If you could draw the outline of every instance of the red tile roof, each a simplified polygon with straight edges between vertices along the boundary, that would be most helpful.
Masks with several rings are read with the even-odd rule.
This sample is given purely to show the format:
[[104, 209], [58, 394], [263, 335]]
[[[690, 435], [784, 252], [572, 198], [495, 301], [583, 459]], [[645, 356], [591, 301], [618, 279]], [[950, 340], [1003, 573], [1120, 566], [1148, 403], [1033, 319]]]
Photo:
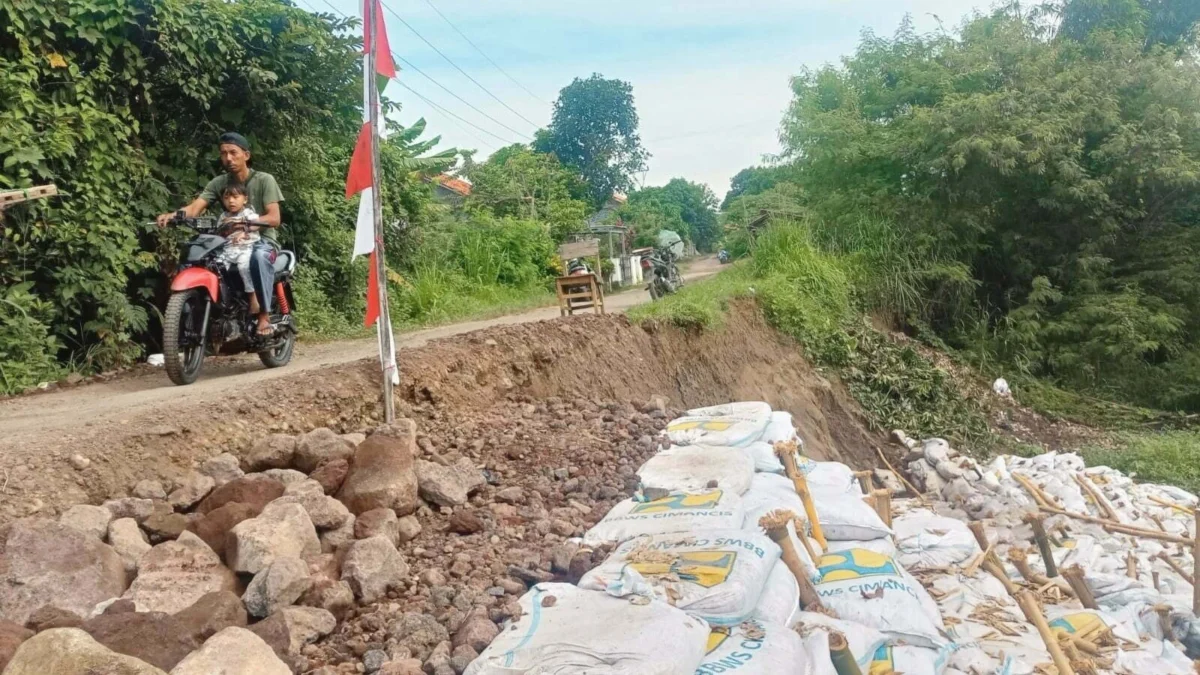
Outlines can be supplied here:
[[432, 179], [440, 186], [464, 197], [468, 196], [472, 193], [472, 188], [471, 184], [461, 179], [446, 174], [442, 174]]

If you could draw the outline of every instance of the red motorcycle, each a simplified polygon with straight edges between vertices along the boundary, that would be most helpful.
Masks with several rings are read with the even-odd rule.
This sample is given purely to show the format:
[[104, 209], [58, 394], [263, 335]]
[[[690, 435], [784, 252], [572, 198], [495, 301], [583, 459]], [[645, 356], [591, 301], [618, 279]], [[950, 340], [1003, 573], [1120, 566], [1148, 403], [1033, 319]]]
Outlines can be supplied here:
[[178, 385], [190, 384], [197, 379], [206, 355], [255, 352], [267, 368], [283, 367], [291, 360], [298, 335], [292, 312], [295, 304], [291, 284], [296, 265], [295, 254], [289, 251], [277, 250], [273, 266], [275, 278], [270, 335], [258, 335], [256, 318], [251, 312], [248, 292], [235, 266], [225, 261], [224, 250], [228, 241], [214, 219], [205, 217], [189, 218], [179, 211], [169, 224], [192, 229], [196, 235], [181, 247], [179, 268], [171, 283], [171, 294], [163, 320], [163, 350], [166, 371], [172, 382]]

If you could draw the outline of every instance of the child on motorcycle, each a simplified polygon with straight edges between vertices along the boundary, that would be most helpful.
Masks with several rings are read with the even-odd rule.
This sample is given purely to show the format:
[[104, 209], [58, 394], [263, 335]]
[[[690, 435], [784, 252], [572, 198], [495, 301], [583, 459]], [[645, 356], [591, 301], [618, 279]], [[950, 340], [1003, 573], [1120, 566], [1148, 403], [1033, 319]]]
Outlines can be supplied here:
[[254, 245], [261, 238], [254, 223], [259, 217], [257, 213], [247, 205], [248, 195], [245, 186], [240, 183], [229, 183], [222, 191], [220, 198], [225, 210], [218, 221], [226, 233], [227, 242], [224, 252], [224, 259], [227, 264], [236, 266], [244, 284], [244, 289], [250, 296], [251, 312], [257, 315], [260, 311], [251, 276], [250, 265]]

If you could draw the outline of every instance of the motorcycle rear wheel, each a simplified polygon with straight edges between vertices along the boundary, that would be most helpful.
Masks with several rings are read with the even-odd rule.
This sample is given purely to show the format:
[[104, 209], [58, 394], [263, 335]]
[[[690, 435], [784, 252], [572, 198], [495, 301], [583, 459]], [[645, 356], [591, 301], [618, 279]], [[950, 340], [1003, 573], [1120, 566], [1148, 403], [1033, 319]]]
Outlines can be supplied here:
[[275, 348], [257, 353], [264, 366], [268, 368], [276, 368], [284, 366], [288, 364], [292, 357], [296, 340], [296, 334], [290, 332]]
[[[169, 379], [176, 385], [189, 385], [197, 379], [202, 367], [205, 354], [205, 346], [203, 342], [204, 327], [200, 325], [203, 321], [205, 304], [207, 300], [202, 289], [193, 288], [171, 294], [164, 316], [163, 345], [164, 363]], [[201, 336], [198, 344], [194, 344], [196, 335]], [[192, 331], [191, 337], [185, 336], [185, 331]]]

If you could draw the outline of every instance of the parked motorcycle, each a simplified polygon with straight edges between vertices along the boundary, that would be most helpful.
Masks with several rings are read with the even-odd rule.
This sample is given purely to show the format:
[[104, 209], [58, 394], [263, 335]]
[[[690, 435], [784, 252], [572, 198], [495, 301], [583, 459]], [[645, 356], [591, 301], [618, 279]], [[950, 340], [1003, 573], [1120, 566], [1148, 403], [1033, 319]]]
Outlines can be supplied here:
[[642, 258], [641, 264], [644, 276], [649, 280], [646, 288], [649, 292], [652, 299], [656, 300], [667, 295], [674, 293], [683, 286], [683, 280], [675, 261], [675, 256], [671, 248], [658, 248], [650, 255]]
[[296, 265], [295, 254], [289, 251], [277, 250], [274, 263], [275, 283], [271, 319], [272, 333], [266, 336], [258, 335], [256, 317], [251, 313], [248, 292], [235, 266], [224, 261], [224, 250], [228, 242], [213, 217], [188, 218], [180, 210], [169, 224], [194, 230], [195, 236], [181, 247], [179, 268], [171, 283], [171, 293], [163, 320], [163, 350], [166, 371], [172, 382], [178, 385], [190, 384], [197, 379], [206, 355], [255, 352], [266, 367], [275, 368], [285, 366], [292, 357], [297, 336], [293, 312], [295, 303], [291, 285]]
[[727, 264], [730, 260], [730, 256], [727, 250], [721, 249], [718, 253], [718, 260], [720, 264]]

